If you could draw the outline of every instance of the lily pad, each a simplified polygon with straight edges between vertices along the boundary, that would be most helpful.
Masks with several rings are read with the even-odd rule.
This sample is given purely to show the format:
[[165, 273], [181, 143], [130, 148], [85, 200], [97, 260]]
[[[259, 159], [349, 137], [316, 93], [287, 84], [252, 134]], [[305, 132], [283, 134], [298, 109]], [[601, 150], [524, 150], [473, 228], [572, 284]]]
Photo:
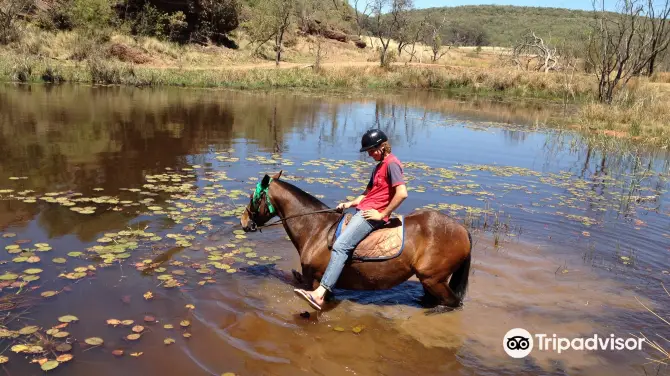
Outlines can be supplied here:
[[12, 273], [6, 273], [1, 275], [0, 276], [0, 280], [9, 281], [18, 279], [19, 275]]
[[61, 343], [56, 346], [56, 351], [61, 352], [67, 352], [71, 350], [72, 348], [73, 347], [69, 344], [65, 343]]
[[61, 264], [66, 263], [67, 260], [64, 258], [55, 258], [51, 261], [58, 264]]
[[67, 362], [73, 359], [73, 356], [70, 354], [64, 354], [57, 357], [56, 360], [61, 363]]
[[42, 272], [44, 270], [37, 268], [32, 268], [24, 271], [24, 273], [29, 274], [38, 274]]
[[28, 326], [18, 330], [19, 334], [24, 335], [29, 335], [34, 333], [38, 331], [39, 329], [39, 327], [35, 326]]
[[164, 345], [169, 345], [175, 343], [175, 340], [172, 338], [168, 338], [164, 339]]
[[190, 321], [188, 320], [182, 320], [180, 323], [180, 324], [182, 327], [186, 327], [190, 326]]
[[101, 338], [97, 337], [93, 337], [85, 339], [85, 343], [86, 343], [93, 346], [98, 346], [102, 345], [104, 341]]
[[53, 334], [52, 336], [56, 338], [64, 338], [69, 336], [70, 334], [68, 332], [60, 331], [58, 332]]
[[49, 371], [54, 369], [59, 366], [59, 362], [55, 360], [51, 360], [46, 362], [41, 365], [41, 369], [44, 371]]
[[130, 335], [126, 336], [126, 340], [127, 339], [132, 341], [137, 340], [142, 336], [139, 334], [134, 333], [136, 334], [128, 334]]
[[40, 294], [41, 296], [46, 298], [51, 297], [58, 294], [58, 292], [56, 291], [45, 291]]
[[5, 356], [0, 355], [0, 364], [3, 364], [8, 362], [9, 360], [9, 358]]
[[68, 323], [77, 321], [79, 320], [78, 317], [71, 315], [66, 315], [58, 318], [59, 321], [64, 323]]

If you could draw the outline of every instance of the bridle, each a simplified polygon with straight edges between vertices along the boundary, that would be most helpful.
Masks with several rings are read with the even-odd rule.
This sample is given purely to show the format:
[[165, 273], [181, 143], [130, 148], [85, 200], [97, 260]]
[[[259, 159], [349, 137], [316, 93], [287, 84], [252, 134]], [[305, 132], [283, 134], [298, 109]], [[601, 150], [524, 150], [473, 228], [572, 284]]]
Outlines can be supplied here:
[[[336, 208], [324, 209], [290, 216], [282, 218], [270, 224], [258, 225], [257, 223], [257, 217], [261, 204], [261, 199], [265, 197], [268, 210], [272, 215], [278, 214], [271, 202], [268, 190], [269, 184], [267, 188], [262, 189], [259, 182], [255, 192], [251, 198], [251, 204], [244, 208], [249, 217], [250, 222], [249, 226], [253, 231], [272, 226], [277, 225], [289, 219], [318, 213], [339, 212]], [[252, 207], [253, 211], [249, 208]]]

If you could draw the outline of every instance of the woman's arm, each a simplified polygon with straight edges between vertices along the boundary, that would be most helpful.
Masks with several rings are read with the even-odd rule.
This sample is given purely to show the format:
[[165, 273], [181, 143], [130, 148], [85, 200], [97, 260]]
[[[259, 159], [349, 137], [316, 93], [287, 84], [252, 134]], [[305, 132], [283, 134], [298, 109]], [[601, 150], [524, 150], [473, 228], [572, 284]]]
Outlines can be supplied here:
[[399, 184], [393, 188], [393, 195], [391, 201], [386, 209], [381, 212], [382, 218], [384, 218], [391, 215], [391, 214], [408, 196], [405, 184]]

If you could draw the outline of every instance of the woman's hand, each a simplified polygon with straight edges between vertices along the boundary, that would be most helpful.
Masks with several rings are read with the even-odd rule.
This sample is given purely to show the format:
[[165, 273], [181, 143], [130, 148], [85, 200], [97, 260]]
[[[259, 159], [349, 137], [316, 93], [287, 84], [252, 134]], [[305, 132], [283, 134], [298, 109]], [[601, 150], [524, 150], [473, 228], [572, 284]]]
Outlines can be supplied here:
[[363, 217], [367, 220], [375, 220], [379, 221], [383, 220], [383, 216], [381, 213], [374, 209], [370, 209], [368, 210], [364, 210], [362, 213]]
[[341, 203], [337, 205], [336, 210], [341, 212], [342, 211], [351, 207], [352, 205], [352, 203], [350, 201], [348, 202]]

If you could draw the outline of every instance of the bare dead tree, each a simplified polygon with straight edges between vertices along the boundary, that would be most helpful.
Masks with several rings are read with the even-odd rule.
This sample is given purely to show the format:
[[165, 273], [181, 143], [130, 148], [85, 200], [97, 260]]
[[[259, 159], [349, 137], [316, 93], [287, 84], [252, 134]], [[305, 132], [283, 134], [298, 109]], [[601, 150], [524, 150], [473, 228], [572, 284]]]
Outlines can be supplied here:
[[34, 0], [0, 0], [0, 44], [6, 44], [12, 41], [16, 36], [16, 28], [15, 21], [23, 14], [30, 10], [34, 5]]
[[670, 12], [670, 3], [666, 0], [662, 6], [662, 10], [658, 13], [653, 1], [635, 0], [624, 0], [619, 2], [617, 12], [605, 12], [604, 0], [599, 4], [593, 0], [595, 24], [589, 39], [588, 50], [588, 61], [594, 68], [595, 73], [599, 80], [598, 97], [601, 102], [611, 103], [616, 89], [625, 87], [631, 78], [648, 66], [660, 54], [666, 51], [670, 42], [666, 34], [667, 25], [662, 27], [654, 27], [654, 22], [660, 22], [658, 17], [654, 20], [648, 16], [654, 14], [661, 15], [660, 19], [665, 23]]
[[522, 37], [522, 38], [514, 47], [512, 51], [512, 58], [516, 65], [527, 70], [531, 70], [544, 71], [545, 74], [550, 70], [556, 69], [559, 63], [557, 51], [557, 48], [549, 45], [541, 38], [531, 31]]

